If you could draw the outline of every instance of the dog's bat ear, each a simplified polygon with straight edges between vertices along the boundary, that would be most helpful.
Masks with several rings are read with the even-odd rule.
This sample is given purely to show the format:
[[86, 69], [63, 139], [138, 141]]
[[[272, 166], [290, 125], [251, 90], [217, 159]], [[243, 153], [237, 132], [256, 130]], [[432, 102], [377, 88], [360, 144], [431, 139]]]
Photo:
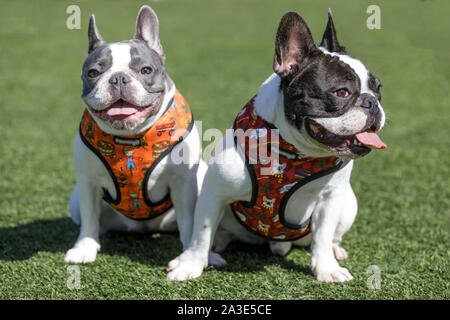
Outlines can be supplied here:
[[148, 5], [143, 5], [140, 10], [137, 17], [135, 31], [133, 38], [145, 41], [148, 46], [152, 49], [157, 52], [162, 59], [165, 60], [165, 56], [160, 42], [159, 35], [159, 22], [156, 13]]
[[88, 53], [92, 52], [93, 50], [99, 46], [104, 43], [104, 41], [98, 30], [95, 22], [95, 18], [94, 14], [92, 14], [89, 21], [88, 34], [89, 42], [89, 46]]
[[340, 45], [337, 38], [336, 31], [333, 20], [332, 12], [330, 8], [328, 8], [328, 20], [327, 24], [320, 46], [326, 49], [327, 51], [332, 52], [345, 52], [345, 47]]
[[298, 68], [310, 53], [316, 49], [316, 47], [310, 31], [306, 23], [298, 13], [294, 12], [287, 12], [281, 19], [277, 32], [275, 42], [275, 51], [273, 65], [273, 71], [283, 78], [289, 75]]

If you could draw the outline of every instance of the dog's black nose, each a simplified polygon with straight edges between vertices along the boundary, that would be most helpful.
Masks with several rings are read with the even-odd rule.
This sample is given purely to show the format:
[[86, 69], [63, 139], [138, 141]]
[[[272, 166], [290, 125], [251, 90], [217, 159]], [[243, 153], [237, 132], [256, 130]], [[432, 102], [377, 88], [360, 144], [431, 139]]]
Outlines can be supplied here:
[[124, 73], [115, 73], [110, 77], [109, 82], [110, 83], [115, 86], [119, 86], [126, 85], [130, 80], [129, 76]]
[[361, 106], [368, 109], [372, 109], [376, 107], [378, 103], [378, 102], [377, 98], [372, 95], [367, 93], [364, 93], [360, 96], [361, 100]]
[[359, 96], [359, 98], [361, 102], [361, 107], [366, 108], [370, 110], [373, 110], [377, 105], [378, 107], [378, 99], [372, 95], [367, 93], [363, 93], [363, 94]]

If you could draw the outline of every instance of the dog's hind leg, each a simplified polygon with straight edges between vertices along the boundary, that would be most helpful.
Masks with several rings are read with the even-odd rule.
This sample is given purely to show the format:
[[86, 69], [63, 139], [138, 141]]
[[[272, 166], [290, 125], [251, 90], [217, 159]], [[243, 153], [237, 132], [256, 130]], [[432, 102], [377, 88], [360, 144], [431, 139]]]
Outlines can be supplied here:
[[216, 232], [215, 238], [214, 239], [214, 243], [211, 250], [217, 253], [219, 253], [223, 251], [229, 244], [232, 240], [233, 238], [233, 234], [220, 226], [219, 226]]
[[270, 248], [272, 253], [277, 255], [284, 256], [289, 252], [292, 247], [292, 242], [288, 241], [284, 242], [276, 241], [271, 241], [269, 242]]

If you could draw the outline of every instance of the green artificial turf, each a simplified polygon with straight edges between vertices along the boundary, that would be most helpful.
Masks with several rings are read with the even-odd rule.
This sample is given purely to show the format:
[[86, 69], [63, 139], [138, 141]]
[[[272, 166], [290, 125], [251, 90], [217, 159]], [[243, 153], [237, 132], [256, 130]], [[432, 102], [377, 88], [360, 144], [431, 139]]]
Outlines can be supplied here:
[[[383, 81], [382, 101], [388, 120], [380, 135], [389, 149], [374, 152], [354, 164], [352, 182], [359, 204], [359, 213], [353, 226], [342, 242], [350, 257], [342, 263], [356, 278], [348, 283], [318, 283], [309, 270], [310, 250], [295, 248], [285, 257], [272, 256], [268, 248], [234, 243], [222, 254], [229, 264], [220, 268], [209, 267], [199, 279], [185, 282], [170, 282], [165, 279], [165, 269], [168, 262], [180, 253], [181, 247], [176, 234], [141, 235], [111, 232], [101, 237], [102, 250], [94, 263], [80, 266], [80, 289], [69, 289], [70, 271], [63, 261], [64, 253], [73, 245], [79, 230], [69, 217], [68, 201], [75, 182], [72, 160], [72, 144], [83, 109], [81, 98], [81, 66], [87, 54], [87, 26], [89, 15], [94, 11], [100, 31], [107, 42], [131, 38], [138, 9], [145, 1], [11, 1], [2, 1], [0, 13], [0, 182], [0, 299], [449, 299], [449, 231], [450, 167], [449, 110], [450, 44], [448, 40], [450, 3], [446, 1], [353, 1], [163, 0], [149, 3], [159, 15], [161, 38], [167, 58], [166, 69], [193, 109], [196, 120], [203, 120], [203, 128], [227, 129], [243, 105], [256, 93], [259, 86], [272, 71], [272, 59], [275, 32], [282, 14], [289, 10], [296, 10], [306, 19], [318, 43], [326, 24], [326, 8], [332, 7], [340, 42]], [[381, 7], [381, 30], [366, 29], [367, 6], [375, 3]], [[81, 8], [81, 30], [68, 30], [66, 8], [74, 3]], [[379, 288], [371, 286], [374, 267], [380, 270]]]

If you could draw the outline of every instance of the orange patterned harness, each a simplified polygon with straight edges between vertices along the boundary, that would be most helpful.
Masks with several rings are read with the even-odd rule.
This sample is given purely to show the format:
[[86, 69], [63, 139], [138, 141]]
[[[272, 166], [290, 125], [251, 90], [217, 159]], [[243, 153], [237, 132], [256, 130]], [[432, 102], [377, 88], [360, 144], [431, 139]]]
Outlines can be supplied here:
[[[294, 224], [286, 221], [284, 214], [289, 199], [296, 190], [311, 181], [336, 171], [346, 165], [349, 161], [334, 157], [322, 157], [318, 158], [306, 157], [302, 158], [294, 146], [279, 137], [278, 141], [272, 140], [272, 131], [277, 129], [256, 114], [254, 106], [255, 96], [247, 104], [238, 115], [234, 124], [234, 130], [241, 129], [249, 134], [235, 136], [235, 144], [245, 155], [246, 166], [252, 181], [252, 197], [250, 202], [244, 201], [237, 201], [230, 205], [238, 221], [250, 230], [257, 234], [274, 240], [283, 241], [299, 239], [310, 233], [310, 218], [301, 224]], [[274, 152], [278, 155], [278, 160], [268, 161], [272, 147]], [[267, 151], [267, 155], [258, 154], [254, 151], [263, 149]]]
[[152, 202], [147, 193], [147, 184], [151, 173], [156, 166], [164, 157], [170, 153], [174, 146], [187, 137], [193, 126], [193, 116], [188, 104], [181, 94], [177, 90], [173, 99], [165, 112], [155, 124], [145, 132], [131, 136], [116, 136], [108, 134], [101, 130], [86, 109], [84, 113], [80, 125], [80, 137], [87, 147], [101, 160], [108, 171], [114, 183], [117, 197], [113, 199], [107, 190], [104, 190], [104, 198], [113, 208], [127, 217], [140, 220], [154, 218], [164, 213], [172, 207], [169, 191], [163, 199], [157, 202]]

